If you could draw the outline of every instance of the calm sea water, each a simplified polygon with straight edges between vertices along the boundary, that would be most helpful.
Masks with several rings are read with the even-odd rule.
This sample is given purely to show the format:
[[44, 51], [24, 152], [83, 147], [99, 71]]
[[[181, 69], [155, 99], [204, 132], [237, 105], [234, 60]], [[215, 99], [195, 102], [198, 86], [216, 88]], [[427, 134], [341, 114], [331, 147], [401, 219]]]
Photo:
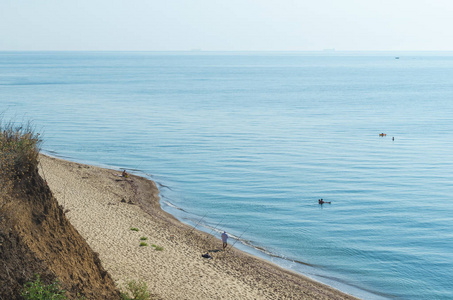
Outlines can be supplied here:
[[[453, 199], [453, 55], [446, 53], [223, 53], [13, 52], [0, 52], [0, 109], [5, 119], [32, 120], [45, 139], [43, 148], [46, 152], [76, 161], [117, 168], [125, 168], [150, 177], [160, 185], [163, 207], [184, 221], [214, 234], [223, 229], [242, 240], [236, 246], [349, 293], [367, 299], [453, 299]], [[320, 198], [333, 203], [321, 206], [316, 202]]]

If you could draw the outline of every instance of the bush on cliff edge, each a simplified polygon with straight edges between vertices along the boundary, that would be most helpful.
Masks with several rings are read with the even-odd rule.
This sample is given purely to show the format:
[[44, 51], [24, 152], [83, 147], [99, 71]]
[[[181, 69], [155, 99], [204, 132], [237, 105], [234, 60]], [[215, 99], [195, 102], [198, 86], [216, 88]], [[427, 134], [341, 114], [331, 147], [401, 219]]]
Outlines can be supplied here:
[[38, 163], [39, 147], [41, 140], [38, 133], [35, 133], [34, 129], [30, 122], [25, 125], [15, 125], [13, 122], [3, 123], [0, 118], [0, 179], [2, 183], [0, 186], [0, 193], [4, 196], [12, 190], [14, 184], [18, 184], [25, 176], [37, 168]]

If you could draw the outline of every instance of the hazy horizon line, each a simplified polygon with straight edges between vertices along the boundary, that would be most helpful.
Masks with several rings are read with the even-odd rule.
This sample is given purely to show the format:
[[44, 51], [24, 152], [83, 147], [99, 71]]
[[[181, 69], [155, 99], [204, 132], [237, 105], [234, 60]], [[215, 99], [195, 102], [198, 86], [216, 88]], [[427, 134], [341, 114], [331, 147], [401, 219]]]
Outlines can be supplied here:
[[176, 50], [116, 50], [91, 50], [87, 49], [81, 50], [54, 50], [50, 49], [32, 50], [23, 50], [19, 49], [11, 50], [0, 50], [0, 52], [189, 52], [193, 53], [206, 52], [283, 52], [298, 53], [309, 52], [332, 53], [336, 53], [367, 52], [432, 52], [452, 52], [453, 54], [453, 50], [338, 50], [331, 48], [333, 49], [311, 50], [208, 50], [198, 49]]

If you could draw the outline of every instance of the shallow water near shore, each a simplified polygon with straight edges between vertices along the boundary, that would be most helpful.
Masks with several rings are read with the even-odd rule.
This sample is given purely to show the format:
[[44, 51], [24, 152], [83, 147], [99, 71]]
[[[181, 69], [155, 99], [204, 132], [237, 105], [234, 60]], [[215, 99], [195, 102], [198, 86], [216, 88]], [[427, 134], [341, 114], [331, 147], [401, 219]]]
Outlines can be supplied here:
[[[32, 120], [45, 139], [43, 150], [48, 153], [81, 162], [116, 168], [124, 168], [149, 177], [159, 183], [163, 208], [184, 221], [213, 234], [224, 230], [241, 239], [235, 245], [346, 292], [367, 299], [453, 299], [453, 286], [450, 281], [453, 264], [453, 205], [451, 197], [453, 190], [453, 56], [447, 53], [213, 53], [24, 52], [0, 52], [0, 109], [6, 120]], [[319, 197], [332, 204], [318, 205]]]

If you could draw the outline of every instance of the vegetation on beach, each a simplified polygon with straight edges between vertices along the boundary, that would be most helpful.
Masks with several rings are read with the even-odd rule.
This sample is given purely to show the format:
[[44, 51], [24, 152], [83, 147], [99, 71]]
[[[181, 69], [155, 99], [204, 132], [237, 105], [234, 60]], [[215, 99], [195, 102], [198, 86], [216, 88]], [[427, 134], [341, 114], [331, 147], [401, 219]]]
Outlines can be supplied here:
[[35, 280], [33, 281], [27, 282], [24, 286], [21, 296], [26, 300], [51, 300], [67, 299], [65, 292], [61, 287], [59, 282], [55, 281], [52, 283], [47, 285], [42, 282], [39, 275], [35, 275]]
[[154, 244], [150, 245], [156, 249], [154, 250], [160, 251], [164, 250], [164, 248], [160, 246], [158, 246]]
[[133, 227], [129, 229], [132, 231], [136, 231], [137, 232], [140, 230], [137, 228]]
[[[60, 283], [57, 279], [50, 284], [46, 284], [42, 282], [39, 274], [35, 274], [35, 281], [30, 281], [25, 284], [21, 293], [21, 296], [26, 300], [65, 300], [69, 298], [66, 295], [66, 291], [62, 288]], [[77, 293], [77, 300], [85, 300], [86, 298]]]
[[144, 282], [132, 280], [127, 282], [126, 287], [126, 291], [121, 292], [121, 296], [123, 300], [149, 300], [151, 296], [149, 292], [148, 291], [147, 284]]
[[140, 240], [145, 241], [143, 240], [148, 240], [148, 238], [146, 237], [141, 237]]
[[12, 122], [3, 123], [2, 119], [0, 117], [0, 179], [2, 183], [0, 187], [0, 195], [5, 195], [12, 191], [13, 185], [21, 182], [25, 175], [36, 169], [38, 164], [39, 147], [41, 140], [38, 133], [35, 133], [34, 128], [30, 122], [25, 125], [17, 125]]
[[146, 246], [148, 246], [148, 244], [144, 242], [141, 242], [140, 245], [141, 247]]

